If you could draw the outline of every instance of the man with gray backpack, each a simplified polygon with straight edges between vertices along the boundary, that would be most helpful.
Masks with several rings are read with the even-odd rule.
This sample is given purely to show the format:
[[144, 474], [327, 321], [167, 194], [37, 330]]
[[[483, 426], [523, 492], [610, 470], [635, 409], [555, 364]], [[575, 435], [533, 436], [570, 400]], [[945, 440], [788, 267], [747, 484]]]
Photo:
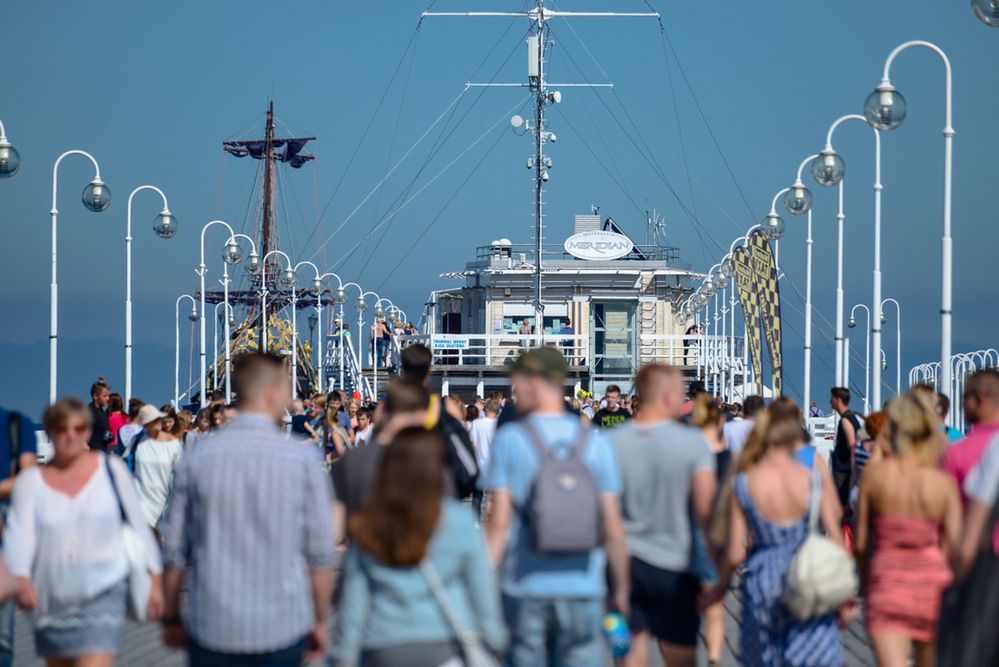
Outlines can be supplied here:
[[[553, 664], [563, 667], [590, 667], [603, 663], [604, 650], [600, 622], [607, 605], [627, 616], [629, 603], [628, 560], [620, 508], [620, 482], [617, 462], [606, 436], [583, 425], [580, 417], [566, 413], [564, 384], [569, 366], [556, 348], [544, 347], [523, 353], [514, 364], [512, 378], [522, 419], [499, 428], [494, 440], [485, 487], [492, 495], [492, 509], [485, 529], [491, 560], [498, 565], [505, 617], [512, 639], [505, 663], [511, 667]], [[604, 566], [609, 563], [610, 596]]]

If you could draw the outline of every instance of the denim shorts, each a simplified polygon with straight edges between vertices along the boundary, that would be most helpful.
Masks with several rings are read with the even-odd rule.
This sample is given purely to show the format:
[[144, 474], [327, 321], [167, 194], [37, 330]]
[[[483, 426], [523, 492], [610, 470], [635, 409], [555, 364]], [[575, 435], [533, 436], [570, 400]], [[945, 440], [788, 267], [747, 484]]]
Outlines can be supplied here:
[[601, 627], [604, 604], [601, 599], [577, 598], [518, 598], [503, 596], [504, 614], [511, 640], [506, 659], [506, 667], [547, 667], [552, 664], [561, 667], [592, 667], [604, 664], [605, 651]]

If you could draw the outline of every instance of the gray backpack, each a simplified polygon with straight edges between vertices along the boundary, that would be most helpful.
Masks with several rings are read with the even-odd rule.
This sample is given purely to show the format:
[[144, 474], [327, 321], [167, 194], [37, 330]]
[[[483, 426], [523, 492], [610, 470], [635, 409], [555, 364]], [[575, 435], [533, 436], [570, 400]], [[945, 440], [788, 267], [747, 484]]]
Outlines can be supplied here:
[[578, 554], [594, 549], [603, 543], [602, 521], [600, 507], [600, 495], [594, 475], [582, 458], [591, 432], [583, 425], [566, 459], [555, 458], [536, 429], [529, 421], [525, 420], [522, 425], [539, 458], [540, 465], [533, 482], [524, 518], [529, 524], [533, 551], [544, 554]]

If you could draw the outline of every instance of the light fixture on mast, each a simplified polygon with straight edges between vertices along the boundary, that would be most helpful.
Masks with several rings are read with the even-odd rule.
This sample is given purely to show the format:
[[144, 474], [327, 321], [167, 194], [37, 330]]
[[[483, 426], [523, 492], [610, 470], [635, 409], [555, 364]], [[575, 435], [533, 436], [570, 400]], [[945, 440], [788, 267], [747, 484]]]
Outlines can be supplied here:
[[594, 84], [582, 83], [550, 84], [545, 79], [544, 67], [547, 43], [548, 22], [553, 18], [596, 17], [600, 18], [623, 17], [649, 17], [662, 21], [659, 12], [638, 12], [630, 13], [608, 12], [582, 12], [562, 11], [546, 8], [546, 0], [534, 0], [533, 7], [517, 12], [482, 11], [478, 12], [422, 12], [420, 22], [429, 17], [522, 17], [527, 19], [531, 25], [527, 38], [528, 56], [528, 80], [526, 84], [482, 83], [467, 83], [466, 87], [504, 87], [519, 86], [528, 87], [533, 93], [534, 125], [517, 114], [510, 120], [514, 130], [524, 127], [534, 135], [534, 152], [526, 163], [528, 169], [538, 168], [535, 174], [534, 220], [535, 228], [535, 332], [539, 339], [544, 336], [543, 305], [541, 300], [543, 247], [543, 197], [544, 185], [550, 178], [551, 160], [544, 154], [544, 146], [546, 142], [556, 143], [558, 136], [546, 129], [545, 114], [545, 104], [561, 104], [562, 92], [550, 88], [568, 87], [613, 88], [613, 83]]

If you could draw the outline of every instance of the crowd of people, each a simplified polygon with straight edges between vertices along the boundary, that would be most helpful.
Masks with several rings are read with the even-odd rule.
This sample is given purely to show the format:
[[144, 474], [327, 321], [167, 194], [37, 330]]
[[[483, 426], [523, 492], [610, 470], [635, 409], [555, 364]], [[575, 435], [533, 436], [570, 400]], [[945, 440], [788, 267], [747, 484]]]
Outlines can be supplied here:
[[[832, 388], [829, 407], [838, 414], [834, 443], [812, 440], [802, 409], [788, 398], [722, 401], [668, 365], [643, 366], [628, 393], [611, 384], [601, 396], [565, 394], [569, 366], [558, 347], [538, 347], [522, 353], [510, 370], [510, 390], [463, 400], [431, 392], [431, 351], [415, 343], [401, 350], [399, 369], [376, 402], [337, 391], [293, 401], [285, 361], [269, 354], [248, 353], [236, 358], [232, 378], [235, 403], [216, 395], [197, 413], [120, 398], [101, 378], [92, 386], [90, 404], [66, 397], [49, 406], [41, 419], [53, 456], [38, 466], [30, 420], [0, 413], [11, 467], [0, 485], [0, 500], [6, 500], [0, 585], [0, 665], [11, 663], [14, 604], [32, 613], [36, 652], [52, 665], [111, 666], [128, 618], [160, 622], [166, 645], [187, 651], [191, 665], [301, 665], [304, 659], [368, 667], [474, 665], [596, 667], [613, 655], [626, 667], [647, 667], [654, 648], [668, 667], [695, 666], [699, 644], [713, 666], [724, 662], [726, 594], [739, 590], [739, 665], [844, 665], [840, 628], [863, 615], [876, 659], [884, 667], [936, 664], [938, 643], [960, 630], [965, 643], [978, 641], [940, 609], [958, 609], [976, 583], [965, 579], [981, 556], [993, 554], [992, 524], [999, 491], [999, 372], [985, 369], [968, 378], [963, 399], [967, 434], [946, 426], [947, 397], [918, 385], [867, 416], [851, 411], [849, 389]], [[631, 632], [630, 650], [609, 649], [603, 629], [608, 618], [625, 620]], [[812, 547], [825, 549], [826, 569], [800, 555]]]

